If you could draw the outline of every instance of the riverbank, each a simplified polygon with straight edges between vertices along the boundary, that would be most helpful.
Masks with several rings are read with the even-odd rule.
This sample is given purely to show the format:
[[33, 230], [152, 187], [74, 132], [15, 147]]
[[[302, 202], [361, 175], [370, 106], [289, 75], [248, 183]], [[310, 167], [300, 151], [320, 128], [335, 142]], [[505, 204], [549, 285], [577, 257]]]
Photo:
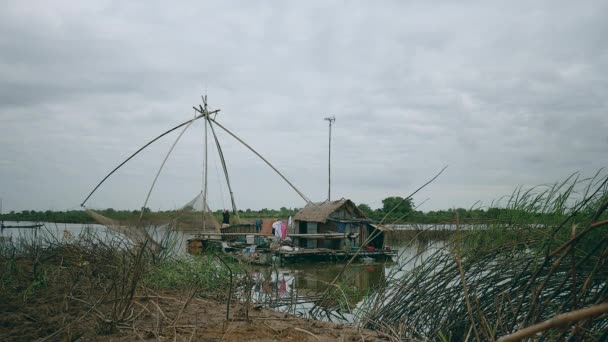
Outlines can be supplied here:
[[32, 240], [6, 241], [0, 244], [0, 341], [40, 340], [45, 341], [65, 340], [128, 341], [138, 340], [209, 341], [290, 341], [378, 341], [387, 340], [381, 333], [369, 330], [359, 330], [353, 326], [305, 319], [268, 309], [252, 299], [252, 271], [220, 255], [201, 257], [166, 257], [149, 255], [146, 248], [125, 249], [117, 242], [108, 242], [86, 236], [73, 243]]
[[251, 308], [247, 317], [243, 304], [230, 305], [231, 319], [226, 321], [226, 303], [196, 297], [189, 299], [186, 293], [164, 292], [162, 294], [139, 296], [133, 300], [138, 311], [143, 310], [143, 314], [128, 324], [120, 325], [113, 331], [101, 331], [102, 325], [96, 312], [78, 304], [79, 310], [69, 315], [53, 315], [51, 307], [64, 304], [46, 300], [19, 306], [2, 304], [3, 309], [0, 318], [0, 340], [7, 341], [47, 339], [48, 340], [78, 340], [117, 341], [151, 340], [194, 341], [386, 341], [390, 339], [377, 332], [345, 325], [304, 319], [262, 308]]

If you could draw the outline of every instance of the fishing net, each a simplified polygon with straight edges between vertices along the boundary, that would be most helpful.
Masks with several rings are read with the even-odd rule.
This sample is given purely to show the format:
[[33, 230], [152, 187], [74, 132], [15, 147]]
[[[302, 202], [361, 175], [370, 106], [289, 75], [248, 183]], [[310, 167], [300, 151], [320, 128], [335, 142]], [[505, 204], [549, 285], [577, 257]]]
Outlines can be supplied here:
[[221, 226], [209, 207], [204, 198], [204, 194], [201, 192], [179, 210], [177, 215], [171, 222], [172, 228], [182, 230], [190, 231], [213, 232], [218, 232]]
[[142, 244], [146, 243], [150, 246], [152, 250], [159, 250], [164, 234], [175, 231], [186, 232], [192, 234], [219, 233], [221, 226], [204, 199], [204, 194], [201, 192], [178, 210], [168, 211], [160, 211], [152, 212], [145, 210], [142, 212], [134, 212], [129, 215], [125, 215], [119, 212], [98, 211], [90, 209], [86, 209], [87, 214], [99, 224], [104, 226], [110, 231], [114, 233], [119, 234], [127, 238], [135, 244]]
[[[84, 207], [88, 200], [105, 181], [124, 165], [146, 148], [163, 137], [175, 131], [180, 132], [165, 155], [146, 196], [141, 214], [135, 211], [130, 214], [123, 211], [118, 216], [116, 211], [95, 211], [86, 209], [90, 216], [97, 222], [105, 226], [111, 231], [125, 236], [135, 243], [146, 243], [150, 240], [154, 246], [158, 245], [158, 228], [166, 232], [181, 231], [191, 233], [220, 233], [221, 226], [207, 204], [208, 176], [208, 148], [207, 141], [211, 140], [217, 149], [219, 160], [223, 169], [227, 188], [230, 195], [230, 203], [234, 217], [229, 221], [235, 226], [243, 223], [239, 216], [224, 157], [214, 126], [218, 127], [230, 135], [259, 157], [290, 185], [302, 198], [309, 202], [311, 201], [297, 189], [273, 166], [255, 150], [215, 120], [215, 116], [220, 110], [207, 111], [207, 98], [203, 97], [204, 106], [194, 107], [197, 114], [191, 119], [181, 123], [156, 137], [137, 150], [105, 176], [88, 195], [80, 205]], [[184, 134], [193, 123], [202, 118], [205, 123], [205, 139], [204, 149], [205, 153], [203, 189], [200, 193], [178, 210], [152, 212], [147, 208], [151, 195], [168, 160], [174, 149]]]

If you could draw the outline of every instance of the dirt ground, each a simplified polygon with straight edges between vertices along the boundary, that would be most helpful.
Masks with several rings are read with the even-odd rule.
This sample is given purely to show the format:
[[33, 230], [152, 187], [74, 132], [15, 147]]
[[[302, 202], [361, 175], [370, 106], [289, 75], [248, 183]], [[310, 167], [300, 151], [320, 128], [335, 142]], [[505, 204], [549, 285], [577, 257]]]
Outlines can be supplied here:
[[377, 332], [368, 330], [358, 330], [352, 326], [304, 319], [262, 308], [251, 308], [247, 317], [243, 304], [233, 304], [230, 309], [230, 320], [226, 320], [226, 303], [195, 297], [190, 299], [174, 297], [166, 293], [162, 295], [141, 296], [134, 300], [130, 315], [124, 322], [104, 327], [107, 322], [100, 313], [104, 311], [102, 306], [96, 309], [81, 303], [73, 306], [71, 315], [66, 314], [63, 307], [61, 311], [65, 314], [53, 314], [59, 308], [39, 302], [19, 307], [8, 307], [3, 304], [0, 308], [0, 341], [135, 341], [139, 340], [150, 341], [386, 341], [390, 339]]
[[139, 327], [140, 331], [134, 330], [126, 330], [121, 334], [114, 336], [108, 336], [108, 340], [128, 340], [136, 335], [141, 338], [164, 339], [172, 339], [194, 341], [387, 341], [381, 335], [373, 331], [365, 330], [360, 331], [350, 326], [304, 319], [262, 308], [257, 310], [251, 309], [247, 318], [243, 305], [238, 304], [231, 307], [230, 320], [226, 322], [226, 304], [200, 299], [194, 299], [180, 316], [181, 305], [170, 305], [170, 299], [155, 299], [159, 301], [159, 306], [165, 308], [164, 316], [173, 317], [179, 316], [179, 323], [172, 327], [164, 328], [165, 335], [156, 336], [154, 332], [155, 318], [156, 313], [152, 314], [147, 322], [148, 326], [145, 330], [146, 336], [141, 335], [144, 330], [144, 323]]
[[0, 341], [248, 341], [385, 341], [389, 339], [374, 331], [358, 330], [354, 327], [299, 318], [264, 308], [232, 301], [228, 321], [226, 317], [226, 301], [229, 291], [219, 282], [203, 288], [200, 281], [191, 283], [199, 285], [181, 288], [153, 286], [153, 280], [141, 281], [141, 275], [145, 268], [124, 251], [119, 253], [113, 248], [94, 245], [84, 248], [74, 245], [66, 245], [50, 249], [36, 249], [28, 255], [13, 257], [0, 257]]

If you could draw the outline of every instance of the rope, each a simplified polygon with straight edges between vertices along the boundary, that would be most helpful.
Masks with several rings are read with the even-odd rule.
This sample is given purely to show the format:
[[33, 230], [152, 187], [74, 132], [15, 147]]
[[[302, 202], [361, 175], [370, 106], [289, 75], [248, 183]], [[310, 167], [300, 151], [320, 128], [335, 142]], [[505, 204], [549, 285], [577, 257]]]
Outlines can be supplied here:
[[294, 189], [299, 196], [305, 200], [308, 204], [312, 204], [312, 201], [309, 199], [299, 190], [282, 174], [267, 160], [260, 154], [250, 146], [241, 139], [226, 128], [213, 119], [210, 118], [208, 119], [229, 134], [234, 138], [241, 143], [255, 154], [261, 159], [270, 167], [286, 182]]
[[195, 118], [189, 121], [189, 122], [176, 139], [166, 155], [153, 181], [141, 210], [139, 220], [141, 221], [144, 211], [154, 187], [161, 172], [165, 164], [176, 145], [179, 141], [183, 135], [190, 126], [196, 119], [196, 116]]
[[214, 128], [208, 116], [206, 121], [209, 121], [209, 125], [215, 140], [218, 152], [224, 173], [226, 179], [227, 185], [230, 195], [232, 207], [233, 211], [236, 216], [239, 223], [240, 223], [240, 219], [234, 198], [234, 195], [232, 190], [226, 165], [223, 153], [218, 139]]
[[[172, 128], [161, 134], [146, 144], [126, 159], [116, 167], [99, 182], [95, 187], [88, 195], [80, 205], [82, 207], [84, 207], [86, 202], [107, 179], [121, 167], [138, 154], [143, 150], [156, 141], [164, 136], [185, 125], [193, 121], [205, 116], [202, 114], [197, 116], [190, 120], [184, 122]], [[219, 109], [209, 113], [211, 114], [219, 112]]]
[[219, 186], [220, 190], [219, 193], [219, 197], [222, 204], [222, 208], [226, 209], [223, 193], [223, 188], [222, 181], [219, 175], [219, 170], [218, 172], [217, 164], [215, 164], [214, 167], [216, 172], [216, 176]]

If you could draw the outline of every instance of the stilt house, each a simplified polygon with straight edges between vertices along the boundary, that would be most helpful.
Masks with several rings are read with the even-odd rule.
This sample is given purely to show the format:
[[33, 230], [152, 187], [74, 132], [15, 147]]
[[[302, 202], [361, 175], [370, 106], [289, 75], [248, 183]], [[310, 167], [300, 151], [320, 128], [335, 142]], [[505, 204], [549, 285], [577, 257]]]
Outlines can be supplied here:
[[[328, 201], [308, 204], [294, 216], [294, 231], [292, 235], [295, 245], [304, 248], [324, 248], [336, 250], [372, 246], [376, 249], [382, 249], [384, 245], [384, 234], [385, 228], [371, 223], [364, 213], [351, 200], [343, 198], [335, 201]], [[363, 246], [363, 243], [378, 229], [376, 237]]]

